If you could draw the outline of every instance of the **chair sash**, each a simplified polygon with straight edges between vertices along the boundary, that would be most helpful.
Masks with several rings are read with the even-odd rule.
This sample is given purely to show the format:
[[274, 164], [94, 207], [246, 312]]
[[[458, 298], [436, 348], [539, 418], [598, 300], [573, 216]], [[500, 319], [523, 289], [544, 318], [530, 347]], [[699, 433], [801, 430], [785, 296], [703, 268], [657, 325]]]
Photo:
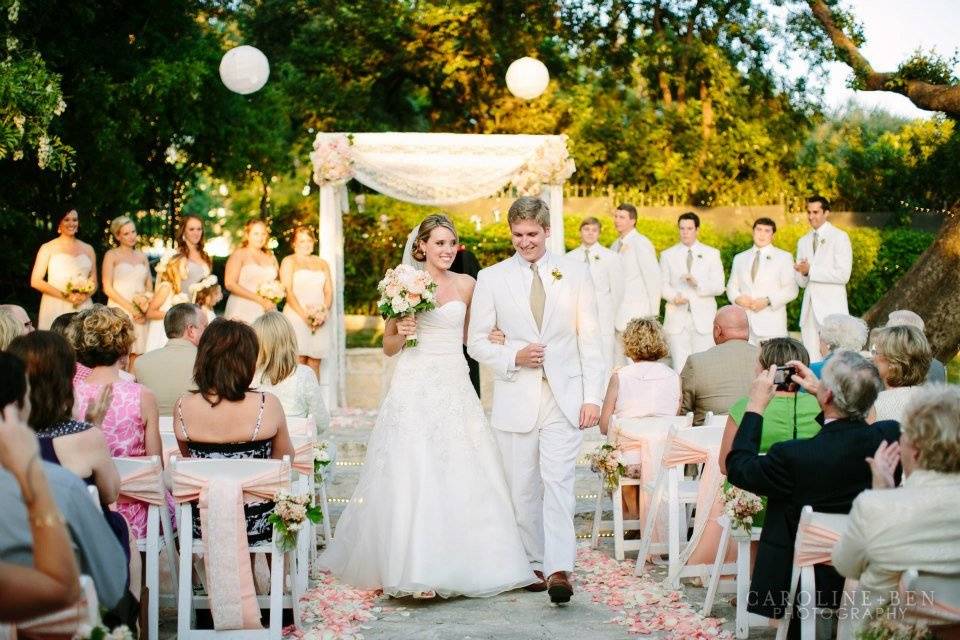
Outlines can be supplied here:
[[[618, 447], [623, 455], [623, 464], [640, 464], [640, 479], [644, 486], [640, 486], [639, 497], [639, 522], [644, 523], [653, 500], [644, 487], [652, 484], [656, 481], [663, 449], [667, 436], [666, 432], [659, 430], [651, 430], [651, 432], [640, 437], [618, 431], [616, 435]], [[661, 513], [651, 535], [651, 541], [655, 543], [663, 543], [666, 539], [666, 513]]]
[[72, 606], [11, 626], [11, 638], [17, 638], [18, 632], [36, 639], [73, 637], [94, 622], [99, 619], [99, 605], [93, 585], [89, 578], [81, 577], [81, 595], [77, 602]]
[[[216, 630], [239, 629], [260, 629], [260, 610], [257, 602], [248, 547], [244, 503], [272, 499], [279, 489], [289, 489], [289, 467], [283, 465], [279, 473], [272, 471], [242, 479], [225, 477], [202, 477], [178, 470], [172, 473], [173, 496], [178, 503], [198, 500], [204, 558], [211, 612]], [[180, 553], [191, 553], [188, 548]], [[183, 527], [193, 526], [183, 522]]]
[[129, 474], [121, 477], [121, 484], [118, 502], [133, 502], [138, 501], [161, 507], [165, 502], [165, 496], [161, 489], [162, 466], [157, 465], [144, 466]]
[[795, 565], [802, 567], [811, 566], [817, 564], [831, 564], [831, 554], [834, 547], [839, 540], [842, 533], [822, 524], [807, 522], [800, 525], [796, 539], [797, 545], [795, 552]]
[[[711, 521], [711, 513], [714, 519], [718, 513], [717, 504], [720, 503], [720, 512], [722, 512], [722, 500], [719, 496], [719, 490], [725, 477], [720, 471], [719, 462], [719, 443], [705, 447], [686, 440], [679, 436], [674, 438], [664, 456], [663, 463], [666, 468], [689, 464], [703, 464], [703, 470], [699, 479], [693, 533], [680, 553], [680, 561], [675, 566], [674, 572], [681, 570], [687, 563], [696, 550], [706, 528]], [[673, 580], [676, 576], [671, 574], [668, 579]], [[716, 554], [712, 549], [711, 558]]]
[[931, 625], [956, 624], [960, 622], [960, 576], [954, 575], [939, 576], [926, 574], [919, 576], [913, 570], [902, 574], [899, 583], [899, 603], [903, 607], [905, 615], [908, 619], [919, 620]]
[[314, 439], [309, 439], [295, 446], [294, 452], [292, 468], [299, 473], [312, 477], [314, 473], [314, 450], [316, 443]]

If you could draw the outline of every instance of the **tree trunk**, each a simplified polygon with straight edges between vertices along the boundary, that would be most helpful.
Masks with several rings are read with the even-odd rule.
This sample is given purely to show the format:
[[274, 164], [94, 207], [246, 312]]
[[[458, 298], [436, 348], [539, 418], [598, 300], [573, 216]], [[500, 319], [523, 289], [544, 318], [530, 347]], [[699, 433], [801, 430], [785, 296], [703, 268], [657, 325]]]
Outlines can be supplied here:
[[665, 71], [658, 71], [658, 82], [661, 93], [661, 98], [665, 107], [670, 107], [673, 102], [673, 96], [671, 91], [669, 77]]
[[903, 275], [887, 293], [865, 314], [864, 318], [871, 327], [885, 324], [889, 312], [898, 309], [909, 309], [919, 314], [925, 320], [925, 331], [935, 356], [942, 361], [948, 361], [954, 358], [960, 348], [960, 322], [957, 317], [960, 306], [960, 200], [952, 207], [932, 244], [916, 261], [907, 273]]

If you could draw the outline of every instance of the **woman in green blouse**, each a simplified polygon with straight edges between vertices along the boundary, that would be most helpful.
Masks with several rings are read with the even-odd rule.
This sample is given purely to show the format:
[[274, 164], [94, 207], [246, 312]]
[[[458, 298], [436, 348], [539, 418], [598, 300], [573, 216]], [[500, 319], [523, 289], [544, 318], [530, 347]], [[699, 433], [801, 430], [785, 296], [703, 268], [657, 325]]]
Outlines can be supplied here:
[[[777, 391], [764, 413], [759, 453], [766, 453], [774, 443], [793, 439], [805, 439], [816, 435], [821, 427], [815, 418], [822, 412], [814, 395], [800, 393], [796, 383], [792, 383], [789, 391]], [[793, 359], [809, 364], [808, 352], [800, 341], [784, 337], [765, 340], [761, 345], [757, 363], [756, 374], [768, 369], [773, 365], [782, 366]], [[726, 474], [726, 457], [730, 450], [739, 425], [745, 412], [747, 397], [742, 397], [730, 408], [719, 455], [719, 462], [722, 472]], [[765, 510], [753, 518], [754, 526], [762, 526]]]

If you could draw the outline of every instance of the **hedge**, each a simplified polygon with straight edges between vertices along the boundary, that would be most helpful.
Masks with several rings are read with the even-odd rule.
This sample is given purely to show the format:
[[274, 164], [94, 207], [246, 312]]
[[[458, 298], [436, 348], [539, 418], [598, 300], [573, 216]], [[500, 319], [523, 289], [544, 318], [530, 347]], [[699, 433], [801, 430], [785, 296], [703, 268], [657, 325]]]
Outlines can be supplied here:
[[[376, 286], [384, 271], [400, 262], [407, 235], [422, 218], [438, 209], [398, 202], [385, 197], [367, 195], [364, 213], [354, 211], [344, 216], [345, 252], [345, 302], [348, 313], [375, 314]], [[853, 249], [853, 269], [848, 291], [851, 314], [862, 315], [907, 270], [916, 258], [933, 241], [933, 234], [904, 228], [878, 228], [855, 227], [844, 229], [849, 233]], [[452, 216], [460, 235], [461, 243], [476, 254], [482, 266], [490, 265], [513, 254], [506, 222], [484, 225], [478, 232], [467, 216]], [[735, 254], [749, 248], [753, 242], [748, 232], [721, 232], [705, 222], [700, 232], [701, 241], [720, 250], [727, 276]], [[637, 228], [652, 241], [658, 252], [678, 242], [675, 224], [665, 221], [640, 218]], [[804, 223], [780, 226], [774, 240], [775, 245], [793, 253], [798, 239], [809, 229]], [[568, 251], [579, 244], [578, 229], [581, 216], [571, 210], [565, 217], [565, 243]], [[609, 246], [617, 237], [610, 217], [602, 218], [601, 244]], [[788, 306], [789, 324], [794, 330], [798, 327], [800, 297]], [[725, 305], [727, 297], [721, 296], [717, 301]]]

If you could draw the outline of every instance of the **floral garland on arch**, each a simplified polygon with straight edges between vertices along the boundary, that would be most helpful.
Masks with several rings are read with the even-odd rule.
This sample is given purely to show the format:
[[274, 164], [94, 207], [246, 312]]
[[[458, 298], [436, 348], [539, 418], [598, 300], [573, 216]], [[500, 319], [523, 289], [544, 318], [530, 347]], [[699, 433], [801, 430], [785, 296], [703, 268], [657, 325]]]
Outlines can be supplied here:
[[576, 170], [576, 165], [567, 148], [568, 137], [563, 135], [548, 139], [536, 151], [533, 156], [517, 173], [512, 180], [512, 184], [520, 195], [531, 196], [537, 196], [541, 194], [544, 186], [562, 184], [571, 177]]
[[310, 157], [314, 169], [313, 178], [316, 183], [321, 186], [333, 185], [347, 183], [353, 176], [353, 167], [354, 161], [351, 148], [353, 144], [352, 136], [343, 134], [325, 133], [318, 133], [315, 139]]

